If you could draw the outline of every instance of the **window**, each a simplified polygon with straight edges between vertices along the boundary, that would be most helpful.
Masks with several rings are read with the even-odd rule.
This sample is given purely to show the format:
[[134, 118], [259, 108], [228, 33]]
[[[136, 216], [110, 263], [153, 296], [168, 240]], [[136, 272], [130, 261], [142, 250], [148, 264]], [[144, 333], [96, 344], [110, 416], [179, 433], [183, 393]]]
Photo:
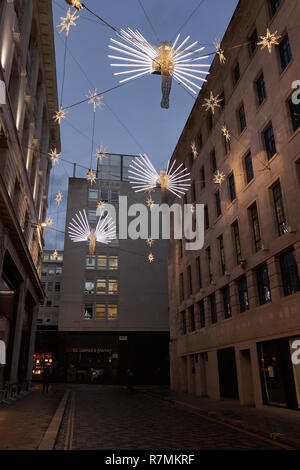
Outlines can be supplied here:
[[91, 222], [96, 222], [97, 220], [96, 210], [89, 209], [88, 212], [88, 221]]
[[280, 260], [281, 272], [283, 284], [284, 295], [287, 296], [294, 294], [300, 290], [300, 283], [297, 264], [294, 255], [294, 250], [292, 249], [287, 252], [280, 255]]
[[291, 98], [288, 103], [289, 107], [290, 116], [293, 130], [295, 133], [300, 126], [300, 104], [294, 104]]
[[58, 299], [54, 299], [56, 300], [53, 300], [53, 307], [58, 308], [60, 304], [59, 300]]
[[254, 174], [252, 160], [252, 156], [250, 152], [246, 155], [246, 156], [244, 160], [246, 176], [246, 180], [247, 184], [254, 178]]
[[251, 35], [249, 39], [250, 45], [250, 51], [252, 55], [255, 51], [257, 47], [258, 39], [257, 31], [256, 28], [255, 28]]
[[240, 278], [239, 278], [237, 282], [238, 286], [239, 299], [240, 311], [241, 313], [247, 311], [245, 310], [249, 310], [249, 302], [248, 293], [247, 280], [245, 275]]
[[55, 270], [54, 267], [49, 267], [48, 270], [48, 275], [51, 276], [55, 274]]
[[44, 299], [42, 300], [40, 300], [40, 307], [43, 307], [44, 305]]
[[91, 320], [93, 317], [93, 305], [91, 304], [85, 304], [84, 309], [84, 311], [83, 316], [84, 320]]
[[230, 153], [231, 149], [230, 139], [229, 139], [224, 136], [223, 137], [223, 141], [224, 145], [225, 155], [228, 155]]
[[47, 289], [50, 293], [51, 292], [53, 291], [53, 282], [48, 282]]
[[179, 285], [180, 291], [180, 301], [182, 302], [184, 299], [184, 282], [183, 273], [181, 273], [180, 276], [180, 287]]
[[97, 294], [106, 294], [106, 280], [104, 279], [97, 279]]
[[279, 236], [280, 236], [288, 232], [283, 204], [281, 186], [279, 181], [272, 189], [274, 202], [275, 212], [276, 216], [277, 226]]
[[241, 134], [246, 127], [247, 126], [246, 117], [244, 105], [242, 104], [239, 109], [238, 113], [239, 119], [240, 132]]
[[119, 201], [119, 192], [116, 190], [111, 190], [111, 202], [116, 203]]
[[271, 293], [269, 280], [268, 269], [266, 262], [263, 265], [256, 270], [257, 284], [258, 288], [259, 300], [260, 305], [267, 304], [265, 303], [271, 302]]
[[273, 17], [279, 7], [281, 3], [282, 0], [270, 0], [270, 3], [271, 13]]
[[55, 292], [60, 292], [60, 283], [55, 283]]
[[118, 281], [116, 280], [109, 279], [108, 284], [109, 288], [108, 293], [111, 295], [117, 295], [118, 293]]
[[200, 290], [202, 287], [202, 281], [201, 270], [200, 257], [197, 257], [196, 260], [196, 267], [198, 278], [198, 286]]
[[100, 270], [106, 270], [107, 268], [107, 256], [103, 255], [98, 255], [97, 258], [97, 268]]
[[204, 300], [202, 299], [198, 304], [199, 308], [199, 312], [200, 328], [205, 328], [205, 309]]
[[95, 316], [97, 320], [105, 320], [106, 316], [106, 305], [104, 304], [96, 304], [96, 316]]
[[187, 332], [186, 318], [186, 314], [184, 310], [181, 314], [182, 328], [182, 332], [184, 336]]
[[286, 35], [280, 43], [278, 47], [280, 56], [281, 66], [282, 71], [284, 71], [292, 59], [292, 54], [288, 37], [288, 35]]
[[206, 205], [204, 209], [204, 218], [205, 226], [205, 230], [209, 229], [209, 219], [208, 206]]
[[256, 83], [257, 96], [259, 105], [260, 105], [263, 103], [267, 96], [265, 82], [263, 73], [262, 73], [257, 80]]
[[187, 273], [188, 285], [189, 293], [191, 296], [193, 292], [192, 287], [192, 277], [191, 266], [188, 266], [187, 269]]
[[225, 274], [226, 270], [225, 260], [225, 256], [224, 245], [223, 236], [221, 235], [218, 240], [219, 240], [219, 249], [220, 253], [221, 267], [221, 271], [223, 275]]
[[95, 269], [95, 256], [89, 257], [91, 256], [87, 256], [86, 259], [86, 269]]
[[202, 189], [205, 188], [205, 170], [203, 166], [202, 167], [200, 171], [201, 187]]
[[60, 276], [62, 273], [62, 267], [56, 267], [55, 271], [55, 275], [58, 276]]
[[217, 168], [216, 155], [214, 149], [211, 153], [211, 165], [213, 175], [217, 170]]
[[190, 325], [190, 329], [191, 331], [195, 331], [196, 327], [195, 329], [195, 319], [194, 310], [194, 306], [191, 306], [189, 309]]
[[213, 127], [213, 117], [211, 112], [208, 118], [208, 131], [211, 131]]
[[234, 84], [237, 84], [238, 80], [239, 82], [240, 76], [240, 69], [239, 64], [237, 64], [234, 69], [233, 72], [233, 76]]
[[232, 173], [228, 178], [229, 193], [231, 202], [235, 200], [236, 198], [236, 192], [235, 183], [234, 174]]
[[213, 324], [217, 323], [217, 319], [216, 302], [216, 297], [215, 293], [209, 296], [210, 309], [211, 317], [211, 323]]
[[258, 213], [256, 204], [255, 204], [250, 208], [252, 227], [254, 240], [255, 248], [256, 252], [260, 250], [262, 246], [261, 241], [260, 229], [259, 222]]
[[102, 188], [101, 191], [101, 199], [103, 202], [107, 202], [109, 201], [108, 190], [109, 189]]
[[217, 217], [221, 215], [221, 206], [220, 195], [220, 191], [218, 190], [215, 194], [216, 207], [216, 211]]
[[232, 226], [233, 230], [234, 240], [235, 248], [236, 252], [237, 262], [239, 264], [242, 258], [241, 255], [241, 247], [240, 243], [239, 228], [237, 220]]
[[117, 270], [118, 268], [118, 256], [109, 256], [109, 269], [112, 270]]
[[212, 266], [211, 251], [210, 247], [209, 246], [206, 250], [207, 256], [208, 270], [210, 284], [212, 282], [213, 278]]
[[226, 104], [225, 93], [224, 91], [223, 91], [220, 95], [220, 99], [222, 100], [221, 103], [221, 107], [223, 110]]
[[94, 294], [94, 287], [95, 285], [94, 281], [85, 281], [85, 294]]
[[274, 134], [272, 124], [265, 130], [264, 135], [265, 146], [267, 153], [267, 157], [269, 161], [276, 153], [276, 146]]
[[43, 290], [46, 290], [46, 283], [44, 282], [42, 282], [42, 286]]
[[48, 307], [52, 307], [52, 301], [51, 300], [47, 300], [46, 305]]
[[97, 201], [98, 199], [98, 190], [94, 189], [89, 189], [88, 195], [88, 199], [90, 200]]
[[203, 144], [203, 138], [201, 133], [200, 132], [198, 139], [199, 146], [199, 150], [202, 148]]
[[118, 308], [116, 304], [108, 304], [107, 315], [108, 320], [117, 320], [118, 316]]
[[47, 276], [48, 270], [47, 272], [47, 267], [43, 266], [42, 265], [41, 275], [43, 276]]
[[231, 309], [230, 294], [230, 288], [227, 284], [222, 290], [223, 301], [224, 317], [226, 319], [230, 318], [232, 315]]

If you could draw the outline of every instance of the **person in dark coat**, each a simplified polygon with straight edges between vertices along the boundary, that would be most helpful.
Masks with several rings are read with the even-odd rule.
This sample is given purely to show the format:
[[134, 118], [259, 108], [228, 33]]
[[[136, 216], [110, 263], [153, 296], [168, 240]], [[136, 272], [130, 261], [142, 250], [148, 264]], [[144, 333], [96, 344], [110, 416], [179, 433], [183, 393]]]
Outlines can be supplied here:
[[50, 381], [50, 377], [51, 375], [49, 367], [46, 367], [43, 373], [43, 394], [44, 392], [48, 393], [48, 390]]

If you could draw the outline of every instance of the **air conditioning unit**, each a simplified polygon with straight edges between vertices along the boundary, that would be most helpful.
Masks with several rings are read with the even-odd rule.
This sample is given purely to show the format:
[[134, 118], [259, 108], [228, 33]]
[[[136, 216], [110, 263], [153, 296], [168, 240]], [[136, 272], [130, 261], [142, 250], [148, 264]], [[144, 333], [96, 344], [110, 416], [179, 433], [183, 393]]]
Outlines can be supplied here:
[[289, 233], [295, 233], [296, 232], [296, 228], [293, 226], [288, 226], [287, 228]]
[[262, 245], [261, 247], [261, 251], [267, 251], [268, 249], [266, 245]]
[[247, 262], [246, 259], [241, 259], [240, 261], [240, 265], [243, 266], [245, 266]]

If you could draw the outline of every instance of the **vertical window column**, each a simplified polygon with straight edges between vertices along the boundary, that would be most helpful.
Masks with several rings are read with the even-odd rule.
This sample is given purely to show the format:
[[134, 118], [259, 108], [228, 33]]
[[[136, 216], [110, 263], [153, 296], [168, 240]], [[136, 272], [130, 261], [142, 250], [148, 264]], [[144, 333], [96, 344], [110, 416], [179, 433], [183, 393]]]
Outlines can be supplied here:
[[298, 269], [298, 273], [300, 273], [300, 241], [294, 244], [294, 253], [293, 251], [294, 256]]
[[279, 259], [277, 257], [273, 257], [266, 261], [267, 262], [269, 278], [270, 288], [272, 295], [272, 301], [274, 302], [278, 301], [282, 297], [283, 289], [281, 274], [280, 263]]

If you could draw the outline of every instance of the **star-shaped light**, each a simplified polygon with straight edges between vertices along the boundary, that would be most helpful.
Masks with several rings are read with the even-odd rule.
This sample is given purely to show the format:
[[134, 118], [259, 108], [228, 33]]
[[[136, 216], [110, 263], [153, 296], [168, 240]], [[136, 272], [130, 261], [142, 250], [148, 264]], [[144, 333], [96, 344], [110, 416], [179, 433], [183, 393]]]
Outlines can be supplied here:
[[57, 152], [56, 148], [47, 154], [50, 156], [53, 166], [60, 161], [60, 153], [57, 153]]
[[192, 203], [191, 207], [191, 211], [193, 215], [194, 214], [196, 209], [196, 207], [195, 203]]
[[150, 248], [154, 243], [154, 241], [152, 237], [149, 237], [146, 241], [147, 244]]
[[65, 0], [66, 2], [67, 3], [78, 10], [82, 9], [83, 7], [82, 3], [78, 0]]
[[87, 176], [87, 180], [91, 183], [91, 186], [96, 180], [96, 173], [91, 169], [90, 168], [86, 175]]
[[270, 32], [269, 28], [267, 28], [266, 35], [264, 36], [260, 36], [261, 41], [256, 44], [259, 46], [261, 46], [261, 49], [265, 49], [263, 48], [267, 47], [270, 54], [271, 54], [273, 45], [277, 45], [279, 44], [278, 40], [279, 40], [281, 36], [279, 35], [277, 35], [277, 31], [276, 31], [273, 33]]
[[62, 192], [60, 190], [56, 195], [55, 200], [58, 206], [59, 206], [62, 200], [63, 196]]
[[58, 256], [58, 251], [55, 249], [52, 255], [52, 258], [55, 260], [57, 260]]
[[224, 173], [219, 171], [220, 170], [217, 170], [214, 175], [213, 180], [214, 183], [217, 184], [221, 185], [223, 182], [225, 178], [225, 174]]
[[103, 106], [103, 97], [99, 95], [97, 88], [95, 88], [94, 91], [89, 90], [89, 94], [85, 96], [90, 99], [89, 100], [88, 102], [89, 104], [93, 104], [94, 112], [96, 112], [96, 108], [98, 107], [101, 109]]
[[149, 209], [152, 210], [153, 206], [154, 208], [155, 203], [151, 196], [150, 194], [146, 202], [146, 203]]
[[148, 256], [148, 259], [149, 263], [153, 263], [155, 259], [153, 254], [151, 252]]
[[221, 64], [225, 64], [226, 60], [226, 58], [224, 54], [224, 51], [221, 46], [221, 41], [218, 39], [216, 39], [214, 43], [214, 44], [216, 48], [216, 53], [219, 57], [220, 62]]
[[105, 202], [101, 200], [101, 201], [98, 202], [97, 207], [98, 210], [103, 210], [104, 206], [105, 206]]
[[61, 33], [64, 29], [67, 37], [69, 35], [69, 31], [71, 26], [76, 26], [75, 19], [76, 21], [79, 17], [80, 16], [76, 16], [76, 12], [71, 13], [71, 9], [69, 8], [67, 12], [67, 15], [68, 16], [64, 17], [59, 18], [62, 20], [60, 24], [56, 26], [59, 28], [61, 28], [59, 32]]
[[220, 107], [220, 103], [222, 102], [222, 99], [219, 99], [219, 95], [216, 95], [214, 98], [212, 91], [210, 93], [210, 98], [203, 99], [205, 103], [202, 106], [206, 108], [205, 110], [207, 111], [211, 110], [212, 114], [214, 114], [215, 110], [216, 107]]
[[224, 138], [225, 136], [226, 142], [230, 141], [231, 138], [229, 130], [228, 130], [226, 125], [223, 125], [222, 127], [222, 131]]
[[64, 108], [60, 107], [60, 108], [55, 114], [53, 117], [56, 123], [57, 121], [59, 125], [60, 124], [62, 119], [65, 119], [67, 111]]
[[191, 144], [191, 149], [193, 156], [193, 157], [195, 160], [198, 156], [198, 150], [196, 145], [194, 141]]
[[99, 148], [96, 153], [96, 157], [98, 161], [102, 162], [103, 158], [107, 158], [107, 147], [105, 147], [101, 144]]
[[49, 227], [53, 225], [53, 219], [51, 217], [47, 217], [45, 222], [46, 222], [47, 227]]

